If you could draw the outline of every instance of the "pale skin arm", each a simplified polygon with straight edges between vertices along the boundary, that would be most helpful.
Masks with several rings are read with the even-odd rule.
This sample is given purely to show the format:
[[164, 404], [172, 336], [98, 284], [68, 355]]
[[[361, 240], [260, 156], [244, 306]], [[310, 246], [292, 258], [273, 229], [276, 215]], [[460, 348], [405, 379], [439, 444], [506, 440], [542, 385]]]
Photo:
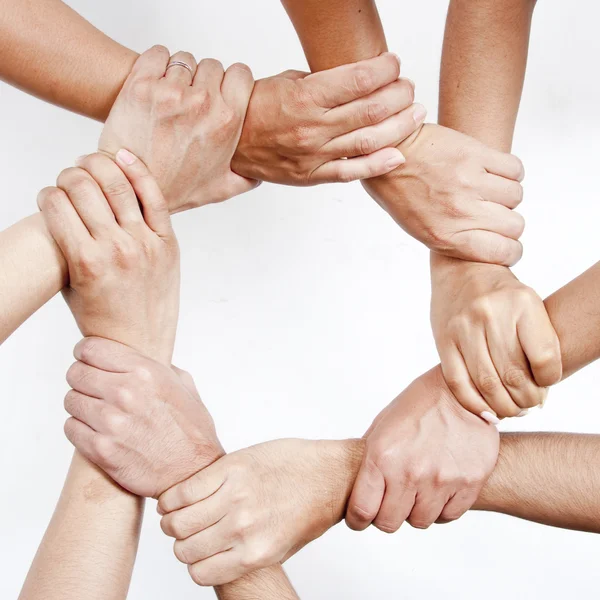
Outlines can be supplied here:
[[99, 469], [76, 452], [63, 489], [53, 516], [35, 557], [20, 595], [20, 600], [114, 600], [124, 600], [127, 596], [138, 545], [144, 505], [143, 499], [124, 491]]

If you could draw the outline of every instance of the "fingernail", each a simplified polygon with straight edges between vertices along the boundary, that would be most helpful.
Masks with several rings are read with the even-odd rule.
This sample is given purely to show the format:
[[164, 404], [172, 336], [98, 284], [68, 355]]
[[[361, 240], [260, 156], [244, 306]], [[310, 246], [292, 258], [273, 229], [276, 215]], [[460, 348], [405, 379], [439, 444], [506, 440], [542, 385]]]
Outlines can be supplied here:
[[385, 163], [385, 167], [389, 169], [389, 170], [393, 170], [394, 169], [400, 165], [405, 163], [406, 159], [402, 153], [398, 152], [396, 156], [390, 159]]
[[137, 160], [135, 156], [129, 151], [124, 149], [120, 149], [116, 155], [117, 162], [120, 162], [127, 166], [131, 165]]
[[527, 409], [525, 409], [520, 412], [520, 413], [515, 416], [518, 417], [523, 417], [529, 413], [529, 410]]
[[493, 425], [497, 425], [501, 422], [500, 421], [496, 415], [489, 411], [483, 411], [480, 415], [481, 418], [489, 423]]
[[81, 155], [75, 160], [75, 164], [76, 166], [80, 166], [84, 159], [87, 158], [88, 155]]
[[399, 55], [395, 53], [392, 52], [391, 54], [396, 58], [399, 64], [401, 64], [401, 59]]
[[423, 122], [427, 114], [426, 108], [422, 105], [418, 103], [414, 105], [413, 114], [413, 118], [416, 124], [419, 125]]

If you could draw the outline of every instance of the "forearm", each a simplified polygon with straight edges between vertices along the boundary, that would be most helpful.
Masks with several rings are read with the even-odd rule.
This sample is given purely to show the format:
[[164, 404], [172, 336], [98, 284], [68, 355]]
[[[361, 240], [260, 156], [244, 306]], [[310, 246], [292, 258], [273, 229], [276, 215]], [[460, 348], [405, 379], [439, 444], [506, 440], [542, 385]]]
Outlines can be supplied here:
[[0, 254], [2, 266], [0, 273], [0, 344], [4, 341], [27, 319], [59, 291], [65, 285], [68, 275], [66, 263], [62, 254], [47, 230], [41, 214], [35, 214], [21, 221], [0, 233]]
[[138, 544], [143, 511], [143, 500], [126, 492], [111, 480], [101, 471], [76, 453], [73, 459], [59, 502], [32, 564], [20, 596], [21, 600], [125, 600], [129, 586]]
[[[553, 526], [600, 533], [600, 477], [597, 466], [600, 461], [600, 436], [556, 433], [507, 433], [501, 435], [499, 459], [493, 473], [483, 489], [473, 509], [497, 512]], [[364, 440], [346, 440], [337, 442], [338, 454], [346, 457], [342, 462], [336, 461], [330, 475], [335, 478], [339, 493], [336, 497], [335, 508], [336, 522], [342, 518], [356, 477], [360, 468], [364, 447]]]
[[447, 19], [442, 58], [440, 88], [439, 123], [472, 136], [489, 145], [504, 151], [510, 151], [524, 81], [532, 17], [536, 0], [451, 0]]
[[375, 2], [374, 0], [281, 0], [295, 28], [301, 42], [311, 70], [315, 72], [374, 57], [388, 50], [384, 33]]
[[473, 509], [498, 512], [552, 526], [600, 533], [600, 478], [597, 467], [600, 461], [600, 436], [579, 434], [543, 433], [508, 433], [502, 435], [499, 461]]
[[215, 588], [216, 595], [221, 600], [296, 600], [299, 598], [292, 586], [282, 567], [277, 565], [251, 573], [248, 575], [229, 584]]
[[122, 46], [98, 30], [72, 9], [59, 0], [3, 0], [0, 15], [0, 78], [11, 84], [47, 101], [72, 111], [100, 120], [105, 120], [116, 98], [138, 55], [134, 52]]

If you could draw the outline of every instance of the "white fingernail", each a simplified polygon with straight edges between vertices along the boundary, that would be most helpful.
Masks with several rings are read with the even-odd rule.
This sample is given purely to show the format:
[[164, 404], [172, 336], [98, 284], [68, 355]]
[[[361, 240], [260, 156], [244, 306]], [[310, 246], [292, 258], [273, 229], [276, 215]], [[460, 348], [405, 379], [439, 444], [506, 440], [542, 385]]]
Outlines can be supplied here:
[[518, 417], [522, 417], [526, 416], [529, 412], [529, 410], [527, 409], [525, 409], [520, 412], [520, 413], [515, 416]]
[[489, 411], [483, 411], [480, 415], [481, 418], [489, 423], [493, 425], [497, 425], [501, 422], [500, 421], [496, 415]]

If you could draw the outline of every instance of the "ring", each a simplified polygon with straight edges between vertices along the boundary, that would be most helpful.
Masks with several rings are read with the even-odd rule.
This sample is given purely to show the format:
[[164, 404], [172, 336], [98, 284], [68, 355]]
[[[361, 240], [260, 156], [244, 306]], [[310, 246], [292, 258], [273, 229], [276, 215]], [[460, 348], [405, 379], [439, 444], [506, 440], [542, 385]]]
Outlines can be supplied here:
[[167, 67], [165, 72], [169, 70], [172, 67], [178, 66], [187, 69], [192, 76], [193, 78], [194, 74], [194, 73], [191, 66], [186, 63], [182, 61], [174, 61], [170, 63], [169, 63]]

